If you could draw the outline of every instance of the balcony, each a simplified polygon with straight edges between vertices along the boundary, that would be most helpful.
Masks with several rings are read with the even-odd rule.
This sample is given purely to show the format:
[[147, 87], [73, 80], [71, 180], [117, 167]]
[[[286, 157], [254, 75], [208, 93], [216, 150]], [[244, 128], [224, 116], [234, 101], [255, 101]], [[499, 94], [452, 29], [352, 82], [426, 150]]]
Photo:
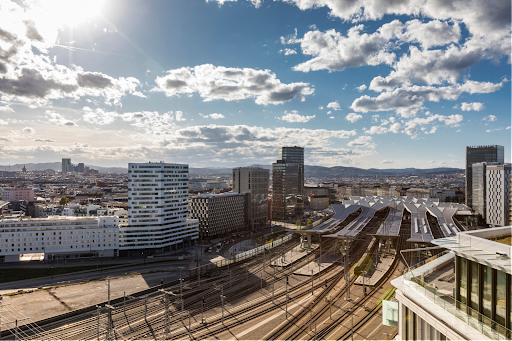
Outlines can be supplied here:
[[424, 279], [440, 269], [455, 258], [455, 254], [446, 251], [417, 264], [409, 269], [403, 276], [393, 281], [393, 285], [403, 292], [405, 296], [421, 305], [421, 307], [456, 331], [472, 340], [490, 339], [491, 340], [511, 340], [512, 332], [503, 326], [471, 308], [465, 304], [457, 300], [451, 295], [447, 294], [445, 290], [438, 289]]

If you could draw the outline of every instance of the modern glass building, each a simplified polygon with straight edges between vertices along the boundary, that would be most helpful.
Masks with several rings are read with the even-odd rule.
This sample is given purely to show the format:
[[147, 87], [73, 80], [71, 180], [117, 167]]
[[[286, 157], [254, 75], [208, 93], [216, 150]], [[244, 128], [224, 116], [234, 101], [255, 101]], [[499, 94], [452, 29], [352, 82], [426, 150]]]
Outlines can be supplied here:
[[399, 302], [398, 307], [399, 331], [396, 340], [510, 340], [512, 336], [512, 251], [511, 240], [512, 226], [471, 231], [458, 233], [455, 237], [436, 239], [431, 242], [446, 250], [433, 257], [407, 269], [404, 275], [391, 282], [396, 288], [396, 298]]
[[476, 163], [483, 162], [493, 162], [504, 163], [504, 147], [497, 145], [491, 145], [487, 146], [466, 146], [466, 205], [473, 207], [473, 203], [472, 172], [472, 165]]
[[279, 151], [280, 159], [272, 164], [272, 185], [273, 189], [272, 204], [272, 219], [277, 220], [283, 220], [290, 219], [296, 216], [303, 214], [304, 208], [303, 198], [304, 190], [304, 148], [295, 146], [293, 147], [281, 147]]
[[268, 201], [269, 179], [269, 170], [267, 169], [252, 167], [240, 167], [233, 169], [233, 192], [246, 194], [247, 199], [246, 202], [245, 216], [246, 224], [252, 228], [266, 225], [268, 221]]
[[69, 158], [62, 158], [62, 173], [64, 174], [69, 172], [71, 164], [71, 159]]

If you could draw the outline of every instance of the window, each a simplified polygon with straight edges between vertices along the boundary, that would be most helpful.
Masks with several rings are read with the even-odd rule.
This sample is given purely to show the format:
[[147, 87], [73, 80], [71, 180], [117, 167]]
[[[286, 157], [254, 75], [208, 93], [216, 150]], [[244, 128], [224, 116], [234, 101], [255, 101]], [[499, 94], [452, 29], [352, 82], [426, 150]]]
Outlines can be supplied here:
[[479, 307], [478, 306], [479, 294], [478, 289], [479, 291], [479, 285], [478, 281], [479, 277], [479, 264], [476, 262], [471, 262], [471, 270], [470, 268], [471, 273], [470, 277], [471, 281], [470, 288], [470, 307], [476, 311], [478, 311]]
[[496, 322], [497, 322], [505, 327], [506, 321], [506, 273], [501, 271], [497, 271], [496, 286], [495, 290], [496, 298]]
[[460, 257], [460, 302], [464, 304], [467, 304], [467, 264], [467, 259]]
[[483, 288], [482, 292], [483, 296], [482, 303], [483, 301], [483, 307], [482, 314], [492, 319], [491, 307], [492, 305], [492, 268], [487, 266], [483, 267]]

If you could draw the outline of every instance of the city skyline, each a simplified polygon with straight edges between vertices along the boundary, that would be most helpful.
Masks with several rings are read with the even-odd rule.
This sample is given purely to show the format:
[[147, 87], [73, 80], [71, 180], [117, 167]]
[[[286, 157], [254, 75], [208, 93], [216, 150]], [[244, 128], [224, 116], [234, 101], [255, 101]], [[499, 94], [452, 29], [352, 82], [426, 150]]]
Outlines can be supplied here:
[[394, 4], [361, 1], [360, 6], [338, 5], [336, 1], [265, 0], [162, 2], [96, 1], [26, 3], [23, 7], [13, 2], [2, 3], [0, 9], [0, 69], [0, 154], [4, 164], [38, 163], [69, 158], [97, 166], [124, 167], [130, 162], [157, 160], [188, 164], [192, 167], [236, 167], [255, 164], [270, 164], [277, 158], [279, 146], [304, 146], [306, 165], [347, 166], [366, 168], [423, 168], [446, 167], [464, 168], [464, 148], [469, 145], [505, 145], [505, 163], [510, 161], [510, 1], [453, 1], [449, 4], [418, 3]]

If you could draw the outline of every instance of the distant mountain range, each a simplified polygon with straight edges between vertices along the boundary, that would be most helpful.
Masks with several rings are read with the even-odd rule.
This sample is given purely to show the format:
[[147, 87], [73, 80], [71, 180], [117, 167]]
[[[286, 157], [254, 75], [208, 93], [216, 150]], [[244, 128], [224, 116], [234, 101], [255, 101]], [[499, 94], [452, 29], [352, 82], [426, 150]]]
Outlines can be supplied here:
[[[443, 174], [464, 173], [465, 169], [451, 168], [445, 167], [441, 168], [421, 169], [412, 168], [398, 169], [377, 169], [373, 168], [369, 169], [365, 169], [354, 167], [347, 167], [341, 166], [329, 167], [305, 165], [305, 177], [312, 177], [323, 178], [360, 177], [383, 176], [406, 175], [428, 175]], [[232, 168], [190, 168], [190, 174], [201, 175], [215, 175], [213, 174], [223, 175], [232, 174]], [[252, 165], [249, 167], [258, 167], [271, 170], [271, 165]]]
[[[28, 171], [43, 171], [48, 169], [52, 169], [59, 172], [62, 168], [62, 162], [52, 162], [50, 163], [34, 163], [18, 164], [7, 166], [4, 165], [0, 166], [1, 171], [9, 170], [14, 171], [21, 171], [24, 165]], [[128, 168], [120, 167], [104, 167], [85, 164], [89, 168], [97, 170], [101, 173], [126, 173]]]
[[[351, 167], [337, 166], [333, 167], [313, 166], [305, 165], [305, 177], [330, 178], [353, 177], [387, 176], [402, 175], [428, 175], [443, 174], [464, 173], [464, 169], [452, 168], [445, 167], [441, 168], [421, 169], [412, 168], [398, 169], [374, 169], [376, 168], [366, 169]], [[19, 171], [25, 166], [28, 171], [41, 171], [51, 169], [58, 171], [61, 170], [61, 162], [54, 162], [50, 163], [31, 163], [10, 165], [11, 171]], [[197, 175], [228, 175], [232, 174], [232, 168], [194, 168], [190, 167], [190, 174]], [[97, 170], [101, 173], [126, 173], [128, 168], [120, 167], [105, 167], [90, 165], [85, 165], [91, 168]], [[270, 170], [272, 165], [252, 165], [249, 167], [258, 167]], [[0, 166], [0, 170], [8, 170], [9, 166]]]

